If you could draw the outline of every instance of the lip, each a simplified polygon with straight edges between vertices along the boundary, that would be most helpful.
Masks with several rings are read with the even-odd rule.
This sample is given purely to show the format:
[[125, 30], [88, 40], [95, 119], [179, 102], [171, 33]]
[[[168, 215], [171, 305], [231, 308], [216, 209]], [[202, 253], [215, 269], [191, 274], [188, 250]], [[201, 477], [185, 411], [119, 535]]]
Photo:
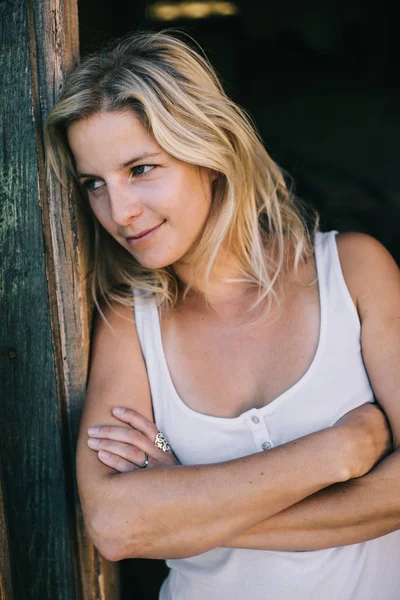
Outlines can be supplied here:
[[138, 234], [134, 236], [127, 237], [126, 240], [130, 245], [135, 245], [141, 242], [150, 238], [165, 222], [165, 220], [158, 225], [152, 228], [145, 230], [142, 231]]

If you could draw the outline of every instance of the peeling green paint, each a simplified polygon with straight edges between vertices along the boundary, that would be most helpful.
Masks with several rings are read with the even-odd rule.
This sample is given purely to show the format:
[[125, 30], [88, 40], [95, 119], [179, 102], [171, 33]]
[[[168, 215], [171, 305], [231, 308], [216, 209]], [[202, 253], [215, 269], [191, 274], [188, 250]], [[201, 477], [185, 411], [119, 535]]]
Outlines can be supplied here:
[[[2, 323], [0, 349], [0, 461], [3, 466], [2, 475], [5, 513], [8, 525], [11, 573], [14, 598], [76, 600], [80, 595], [75, 588], [74, 557], [72, 552], [67, 483], [60, 427], [55, 364], [50, 317], [42, 216], [38, 192], [38, 163], [32, 92], [32, 77], [29, 53], [28, 9], [40, 12], [43, 6], [40, 0], [0, 3], [1, 30], [0, 85], [3, 97], [0, 107], [0, 311]], [[44, 37], [38, 30], [37, 36], [43, 44]]]

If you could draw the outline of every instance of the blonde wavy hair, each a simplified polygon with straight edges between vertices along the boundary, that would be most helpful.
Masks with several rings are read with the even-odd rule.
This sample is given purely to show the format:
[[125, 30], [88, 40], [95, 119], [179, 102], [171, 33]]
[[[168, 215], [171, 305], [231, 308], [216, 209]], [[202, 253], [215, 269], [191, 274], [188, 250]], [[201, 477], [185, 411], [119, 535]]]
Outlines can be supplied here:
[[[210, 213], [192, 259], [197, 270], [205, 270], [207, 282], [220, 253], [226, 250], [234, 254], [240, 267], [239, 281], [258, 286], [257, 302], [277, 300], [276, 285], [280, 274], [286, 269], [297, 271], [300, 263], [313, 253], [313, 236], [300, 207], [287, 186], [282, 172], [266, 151], [256, 130], [247, 114], [227, 97], [215, 72], [206, 58], [174, 32], [144, 32], [127, 37], [110, 48], [85, 58], [69, 78], [46, 123], [44, 135], [49, 168], [64, 186], [72, 182], [74, 196], [90, 211], [86, 194], [78, 181], [73, 157], [67, 141], [67, 131], [72, 124], [99, 112], [131, 110], [164, 150], [176, 158], [214, 171], [218, 174], [214, 182]], [[176, 306], [179, 296], [179, 284], [172, 267], [149, 270], [144, 268], [106, 232], [92, 214], [94, 230], [94, 256], [92, 292], [97, 307], [100, 300], [115, 301], [131, 306], [133, 302], [132, 287], [154, 295], [159, 305], [168, 308]]]

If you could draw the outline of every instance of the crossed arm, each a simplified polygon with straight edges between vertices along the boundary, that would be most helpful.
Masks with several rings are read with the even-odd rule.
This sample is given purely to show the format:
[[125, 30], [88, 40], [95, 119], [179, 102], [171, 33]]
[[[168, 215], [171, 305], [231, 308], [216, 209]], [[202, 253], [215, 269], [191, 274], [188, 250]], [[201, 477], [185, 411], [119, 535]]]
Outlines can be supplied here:
[[[287, 550], [308, 550], [352, 543], [380, 536], [400, 527], [400, 458], [397, 450], [367, 474], [347, 483], [342, 483], [365, 473], [372, 465], [367, 426], [353, 421], [351, 436], [347, 425], [316, 433], [268, 452], [226, 463], [201, 467], [182, 467], [161, 462], [167, 457], [153, 457], [153, 469], [116, 473], [115, 458], [99, 461], [97, 453], [87, 449], [86, 427], [102, 422], [110, 423], [111, 397], [130, 398], [132, 376], [138, 393], [134, 407], [148, 422], [152, 420], [150, 398], [144, 365], [138, 365], [135, 374], [123, 365], [138, 349], [124, 346], [124, 357], [117, 339], [104, 343], [104, 326], [99, 326], [100, 333], [94, 343], [95, 358], [78, 448], [78, 481], [86, 522], [92, 538], [103, 554], [111, 559], [140, 556], [169, 558], [196, 554], [218, 546]], [[400, 446], [399, 360], [400, 356], [400, 280], [396, 264], [375, 241], [363, 236], [343, 236], [339, 248], [346, 279], [355, 297], [362, 324], [362, 341], [364, 358], [375, 394], [387, 414], [392, 429], [395, 448]], [[371, 464], [349, 463], [349, 455], [358, 453]], [[365, 437], [366, 446], [350, 449], [352, 441]], [[118, 378], [112, 376], [116, 364], [129, 374]], [[144, 434], [136, 440], [138, 449], [147, 442]], [[365, 272], [373, 283], [365, 282]], [[348, 451], [344, 457], [339, 447]]]
[[400, 454], [396, 452], [384, 460], [372, 471], [363, 477], [344, 483], [334, 485], [317, 493], [244, 531], [226, 543], [227, 547], [289, 551], [315, 550], [352, 544], [376, 538], [400, 528]]
[[332, 486], [313, 495], [238, 535], [225, 545], [235, 547], [280, 550], [313, 550], [356, 543], [375, 538], [400, 528], [400, 274], [397, 266], [384, 248], [374, 240], [366, 236], [346, 233], [338, 238], [338, 247], [345, 278], [358, 310], [362, 326], [362, 348], [365, 365], [376, 397], [387, 415], [392, 431], [394, 452], [370, 472], [362, 477], [345, 483]]

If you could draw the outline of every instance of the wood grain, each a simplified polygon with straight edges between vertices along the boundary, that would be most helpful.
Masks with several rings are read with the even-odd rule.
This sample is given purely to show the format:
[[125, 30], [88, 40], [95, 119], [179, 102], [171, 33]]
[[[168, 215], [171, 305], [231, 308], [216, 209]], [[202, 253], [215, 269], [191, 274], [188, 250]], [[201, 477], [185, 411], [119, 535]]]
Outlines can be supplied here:
[[[0, 2], [1, 40], [0, 85], [5, 101], [0, 104], [1, 173], [0, 244], [2, 259], [0, 266], [0, 300], [3, 326], [0, 353], [0, 384], [6, 392], [0, 401], [0, 457], [3, 467], [4, 521], [7, 520], [9, 535], [0, 537], [0, 552], [9, 557], [14, 598], [73, 600], [113, 600], [118, 598], [118, 580], [116, 566], [105, 562], [97, 553], [85, 535], [75, 482], [75, 447], [87, 376], [90, 318], [90, 303], [86, 294], [90, 264], [84, 251], [87, 245], [81, 224], [83, 216], [78, 214], [70, 194], [46, 178], [43, 145], [43, 124], [58, 95], [66, 75], [79, 59], [77, 0], [18, 0], [14, 2]], [[10, 587], [2, 573], [1, 585], [4, 590]]]
[[1, 469], [1, 463], [0, 465], [0, 600], [13, 600], [12, 583], [12, 579], [10, 563], [10, 559], [8, 539], [8, 529], [6, 519], [2, 487], [3, 489], [3, 483]]
[[14, 597], [36, 599], [52, 598], [71, 599], [77, 597], [73, 567], [68, 499], [68, 483], [64, 467], [64, 452], [60, 430], [59, 409], [45, 265], [45, 256], [38, 179], [38, 158], [36, 148], [36, 129], [32, 94], [33, 84], [30, 60], [27, 4], [21, 2], [1, 3], [1, 88], [5, 101], [0, 104], [2, 152], [0, 160], [2, 198], [0, 223], [1, 271], [2, 336], [0, 370], [1, 388], [6, 391], [2, 396], [1, 416], [0, 455], [2, 465], [4, 503], [9, 534], [8, 538]]
[[[64, 429], [68, 454], [67, 461], [73, 494], [75, 539], [75, 548], [79, 561], [79, 574], [83, 600], [113, 600], [117, 598], [119, 586], [117, 567], [108, 563], [99, 555], [86, 536], [76, 485], [75, 470], [75, 450], [80, 418], [85, 392], [88, 366], [90, 325], [93, 306], [89, 295], [91, 263], [88, 252], [89, 242], [87, 237], [88, 223], [86, 215], [79, 211], [68, 190], [63, 190], [54, 179], [43, 180], [41, 186], [44, 232], [48, 254], [47, 271], [52, 312], [53, 337], [56, 354], [56, 366], [61, 404], [60, 418]], [[36, 46], [36, 52], [32, 53], [36, 59], [36, 68], [32, 64], [32, 70], [37, 72], [38, 97], [34, 103], [40, 109], [43, 120], [47, 117], [69, 72], [76, 66], [79, 56], [77, 0], [44, 0], [34, 4], [31, 32], [31, 46]], [[38, 118], [37, 140], [38, 154], [43, 162], [42, 126]], [[44, 161], [39, 171], [44, 174]]]

